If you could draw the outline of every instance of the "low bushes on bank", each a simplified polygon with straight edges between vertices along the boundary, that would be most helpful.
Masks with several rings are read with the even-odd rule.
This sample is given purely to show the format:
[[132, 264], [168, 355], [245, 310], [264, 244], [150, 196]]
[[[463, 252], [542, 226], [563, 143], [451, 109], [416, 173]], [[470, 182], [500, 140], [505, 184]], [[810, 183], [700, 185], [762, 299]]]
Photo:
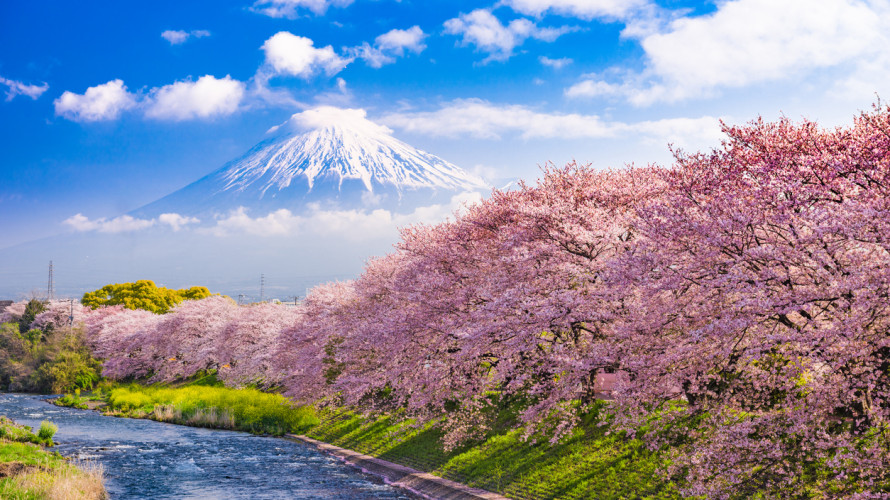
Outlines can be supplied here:
[[91, 389], [99, 380], [101, 371], [100, 362], [93, 357], [83, 339], [83, 328], [72, 327], [23, 329], [17, 323], [2, 323], [0, 327], [0, 389], [20, 392], [57, 393], [82, 389]]
[[93, 500], [107, 498], [103, 483], [103, 472], [100, 466], [89, 464], [73, 465], [60, 455], [47, 450], [41, 445], [52, 446], [52, 438], [58, 428], [53, 423], [43, 422], [37, 434], [32, 433], [30, 427], [17, 425], [7, 418], [0, 416], [0, 498], [9, 499], [35, 500], [64, 498], [74, 500]]
[[239, 430], [257, 433], [279, 435], [291, 432], [302, 432], [319, 422], [313, 408], [297, 406], [281, 395], [264, 393], [255, 389], [237, 389], [199, 385], [180, 387], [158, 386], [143, 386], [131, 384], [111, 389], [106, 399], [110, 411], [128, 416], [144, 417], [167, 422], [206, 427]]

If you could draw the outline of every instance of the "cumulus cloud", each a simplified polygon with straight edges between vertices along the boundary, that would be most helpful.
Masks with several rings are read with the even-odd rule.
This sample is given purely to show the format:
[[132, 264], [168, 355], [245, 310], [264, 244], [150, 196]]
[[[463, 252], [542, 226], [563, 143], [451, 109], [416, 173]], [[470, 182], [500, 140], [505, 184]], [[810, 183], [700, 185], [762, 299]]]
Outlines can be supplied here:
[[257, 0], [250, 10], [274, 18], [282, 18], [293, 19], [297, 18], [301, 9], [305, 9], [310, 11], [317, 15], [323, 15], [330, 6], [339, 7], [345, 7], [353, 3], [353, 0]]
[[320, 48], [315, 48], [313, 40], [283, 31], [277, 33], [267, 40], [261, 48], [265, 53], [265, 63], [274, 73], [308, 78], [321, 71], [331, 76], [337, 73], [350, 63], [353, 59], [340, 57], [330, 45]]
[[506, 25], [502, 24], [498, 18], [494, 16], [490, 10], [478, 9], [466, 14], [461, 14], [459, 17], [447, 20], [444, 25], [446, 33], [461, 36], [460, 45], [465, 46], [473, 45], [478, 50], [489, 54], [483, 63], [506, 60], [513, 55], [513, 50], [524, 43], [527, 39], [532, 38], [548, 42], [552, 42], [564, 34], [576, 29], [564, 26], [557, 28], [541, 28], [531, 21], [523, 18], [513, 20]]
[[487, 138], [496, 139], [505, 134], [516, 134], [525, 139], [561, 139], [605, 138], [637, 134], [682, 145], [690, 138], [719, 138], [721, 134], [719, 120], [713, 117], [667, 119], [655, 121], [628, 123], [604, 120], [598, 116], [573, 113], [550, 113], [537, 111], [522, 105], [496, 105], [480, 99], [458, 99], [434, 111], [406, 112], [390, 113], [380, 118], [379, 122], [391, 127], [411, 132], [434, 136]]
[[365, 60], [368, 65], [375, 68], [379, 68], [386, 64], [394, 63], [397, 57], [402, 57], [408, 51], [418, 54], [425, 50], [426, 46], [423, 42], [427, 35], [416, 25], [406, 30], [394, 29], [377, 37], [373, 46], [366, 42], [360, 46], [350, 49], [354, 56]]
[[116, 79], [103, 84], [88, 88], [84, 94], [76, 94], [66, 90], [59, 98], [54, 101], [55, 114], [74, 121], [89, 122], [117, 119], [123, 111], [134, 107], [137, 103], [135, 95], [128, 92], [122, 80]]
[[201, 38], [210, 36], [210, 32], [206, 30], [194, 30], [190, 31], [176, 30], [167, 30], [161, 33], [161, 37], [168, 41], [171, 45], [175, 45], [185, 43], [190, 38]]
[[296, 214], [286, 209], [280, 209], [261, 216], [251, 217], [247, 208], [240, 207], [217, 219], [214, 225], [200, 230], [219, 237], [245, 234], [264, 237], [285, 236], [337, 236], [357, 241], [384, 236], [395, 236], [397, 228], [417, 223], [439, 223], [455, 212], [463, 209], [468, 205], [482, 200], [481, 194], [474, 192], [458, 193], [447, 203], [419, 207], [407, 214], [400, 214], [383, 209], [363, 210], [326, 210], [315, 204], [310, 205], [305, 214]]
[[375, 38], [375, 42], [378, 48], [382, 50], [390, 51], [399, 56], [403, 55], [405, 50], [409, 50], [416, 53], [422, 52], [426, 47], [423, 42], [427, 35], [423, 32], [419, 26], [415, 25], [410, 28], [405, 30], [399, 29], [394, 29]]
[[153, 219], [149, 220], [135, 218], [128, 215], [119, 216], [111, 219], [103, 218], [92, 220], [79, 213], [62, 222], [76, 231], [81, 232], [89, 232], [94, 231], [106, 233], [116, 233], [136, 231], [154, 226], [157, 221]]
[[[864, 2], [857, 0], [737, 0], [719, 3], [716, 11], [708, 15], [676, 19], [656, 32], [640, 35], [640, 42], [645, 53], [646, 69], [640, 73], [627, 72], [619, 83], [591, 75], [566, 90], [568, 97], [595, 97], [605, 95], [618, 95], [637, 105], [646, 105], [660, 101], [670, 102], [715, 95], [722, 89], [745, 87], [765, 82], [781, 81], [820, 71], [834, 71], [845, 76], [852, 73], [890, 76], [890, 59], [884, 56], [889, 40], [882, 27], [890, 12], [885, 2]], [[880, 67], [875, 71], [875, 60]]]
[[569, 58], [564, 58], [552, 59], [545, 56], [540, 56], [539, 61], [542, 65], [550, 67], [558, 70], [572, 63], [574, 61]]
[[79, 213], [63, 221], [67, 225], [75, 231], [80, 232], [121, 233], [143, 230], [158, 225], [170, 227], [173, 231], [177, 231], [189, 224], [196, 224], [200, 222], [197, 218], [184, 216], [174, 213], [164, 213], [157, 218], [147, 219], [136, 218], [129, 215], [118, 216], [110, 219], [106, 218], [91, 219]]
[[41, 96], [49, 87], [47, 83], [43, 83], [42, 85], [24, 84], [23, 82], [8, 79], [0, 76], [0, 85], [4, 85], [7, 86], [6, 97], [6, 102], [10, 101], [20, 94], [31, 98], [35, 100]]
[[194, 217], [185, 216], [175, 213], [163, 213], [158, 218], [158, 222], [163, 225], [167, 225], [175, 232], [188, 225], [192, 224], [196, 224], [200, 222], [200, 220]]
[[649, 0], [503, 0], [500, 4], [505, 5], [520, 13], [539, 17], [545, 14], [555, 14], [589, 20], [595, 18], [622, 18], [626, 17], [637, 9], [649, 5]]
[[332, 126], [345, 127], [371, 135], [390, 135], [393, 131], [385, 126], [380, 125], [368, 119], [366, 111], [362, 109], [341, 108], [327, 105], [323, 105], [292, 115], [286, 124], [298, 131], [312, 130]]
[[218, 79], [211, 75], [206, 75], [195, 81], [180, 81], [153, 90], [147, 102], [146, 116], [151, 118], [180, 121], [198, 118], [208, 118], [229, 115], [237, 111], [245, 93], [245, 84], [228, 76]]

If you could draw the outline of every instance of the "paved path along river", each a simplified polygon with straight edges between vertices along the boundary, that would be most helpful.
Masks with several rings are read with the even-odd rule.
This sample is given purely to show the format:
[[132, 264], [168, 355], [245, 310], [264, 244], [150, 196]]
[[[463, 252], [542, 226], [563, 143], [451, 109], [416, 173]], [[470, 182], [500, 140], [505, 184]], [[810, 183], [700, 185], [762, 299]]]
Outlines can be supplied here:
[[143, 420], [105, 417], [96, 412], [57, 407], [45, 402], [42, 396], [0, 393], [0, 415], [5, 415], [19, 423], [37, 428], [43, 419], [59, 425], [55, 450], [66, 456], [103, 464], [109, 494], [114, 499], [408, 499], [418, 498], [402, 490], [383, 484], [377, 479], [303, 444], [282, 439], [254, 436], [245, 433], [194, 428]]

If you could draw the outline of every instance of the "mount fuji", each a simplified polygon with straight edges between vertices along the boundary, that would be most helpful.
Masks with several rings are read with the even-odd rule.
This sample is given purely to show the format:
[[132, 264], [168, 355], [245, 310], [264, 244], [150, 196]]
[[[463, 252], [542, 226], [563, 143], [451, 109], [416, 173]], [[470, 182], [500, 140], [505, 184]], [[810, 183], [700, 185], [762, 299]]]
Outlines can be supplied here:
[[258, 144], [245, 154], [197, 181], [171, 194], [131, 212], [134, 217], [155, 217], [164, 213], [177, 213], [184, 216], [215, 216], [245, 206], [255, 213], [285, 208], [298, 213], [311, 203], [314, 207], [345, 209], [380, 208], [397, 211], [409, 211], [418, 206], [444, 202], [456, 193], [490, 189], [483, 180], [436, 156], [414, 148], [392, 136], [392, 130], [367, 120], [364, 110], [344, 109], [323, 106], [296, 114], [287, 122], [270, 130], [274, 136]]
[[177, 191], [118, 217], [94, 219], [78, 214], [65, 221], [69, 232], [0, 250], [0, 297], [20, 297], [23, 292], [46, 286], [46, 264], [53, 260], [58, 293], [76, 297], [107, 284], [148, 279], [175, 289], [200, 284], [230, 296], [258, 297], [259, 275], [264, 274], [268, 297], [291, 298], [320, 282], [357, 277], [368, 257], [388, 253], [399, 238], [399, 227], [420, 223], [437, 223], [448, 217], [466, 201], [479, 199], [490, 190], [483, 180], [431, 154], [416, 149], [394, 138], [391, 130], [367, 119], [364, 110], [320, 107], [294, 114], [288, 121], [270, 130], [269, 137], [242, 156]]

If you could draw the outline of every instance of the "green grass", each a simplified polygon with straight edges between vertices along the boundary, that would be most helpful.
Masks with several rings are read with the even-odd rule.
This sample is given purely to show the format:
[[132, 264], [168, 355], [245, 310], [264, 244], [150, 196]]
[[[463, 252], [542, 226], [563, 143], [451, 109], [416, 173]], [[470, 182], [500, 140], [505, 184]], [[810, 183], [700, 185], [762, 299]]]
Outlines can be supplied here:
[[281, 395], [266, 393], [251, 388], [243, 389], [233, 389], [205, 383], [193, 384], [181, 387], [174, 387], [158, 385], [144, 386], [133, 384], [110, 389], [105, 397], [110, 413], [130, 417], [148, 418], [175, 423], [206, 427], [239, 430], [262, 434], [281, 435], [285, 433], [302, 432], [319, 422], [312, 407], [298, 407]]
[[305, 434], [312, 438], [454, 480], [467, 485], [501, 493], [511, 498], [537, 499], [562, 498], [567, 499], [680, 498], [677, 489], [659, 475], [658, 470], [666, 461], [657, 453], [648, 451], [640, 440], [628, 438], [623, 432], [608, 433], [608, 428], [596, 425], [597, 415], [604, 407], [599, 403], [571, 436], [552, 446], [544, 438], [537, 443], [522, 440], [519, 432], [514, 430], [494, 430], [485, 439], [448, 452], [444, 451], [440, 441], [442, 432], [432, 425], [418, 427], [396, 415], [367, 418], [348, 411], [325, 411], [320, 414], [321, 423]]
[[12, 500], [38, 500], [58, 498], [83, 499], [96, 499], [105, 498], [101, 469], [94, 468], [85, 471], [73, 465], [60, 455], [46, 449], [40, 445], [52, 446], [52, 438], [58, 427], [48, 422], [43, 422], [38, 434], [33, 434], [29, 427], [17, 425], [5, 417], [0, 416], [0, 471], [4, 472], [0, 478], [0, 498]]
[[42, 422], [40, 430], [37, 434], [32, 433], [30, 427], [17, 425], [12, 420], [0, 415], [0, 441], [23, 443], [30, 443], [48, 446], [53, 446], [52, 438], [58, 429], [54, 424], [46, 421]]
[[[345, 409], [316, 411], [310, 407], [296, 407], [281, 395], [265, 393], [252, 388], [236, 389], [223, 387], [212, 374], [188, 381], [177, 387], [164, 385], [145, 386], [133, 384], [104, 388], [101, 394], [112, 414], [129, 417], [146, 418], [188, 425], [240, 430], [267, 434], [302, 433], [315, 439], [438, 475], [467, 485], [501, 493], [513, 499], [563, 499], [680, 498], [677, 488], [659, 474], [667, 459], [657, 452], [648, 451], [641, 440], [628, 437], [624, 432], [609, 432], [609, 426], [598, 425], [601, 412], [607, 412], [607, 403], [597, 403], [571, 435], [552, 446], [545, 435], [536, 440], [523, 440], [520, 431], [512, 429], [516, 410], [504, 409], [495, 418], [493, 428], [484, 439], [447, 451], [442, 446], [442, 431], [433, 423], [420, 427], [400, 412], [383, 416], [365, 417]], [[77, 395], [70, 398], [70, 403], [77, 404], [94, 397]]]

